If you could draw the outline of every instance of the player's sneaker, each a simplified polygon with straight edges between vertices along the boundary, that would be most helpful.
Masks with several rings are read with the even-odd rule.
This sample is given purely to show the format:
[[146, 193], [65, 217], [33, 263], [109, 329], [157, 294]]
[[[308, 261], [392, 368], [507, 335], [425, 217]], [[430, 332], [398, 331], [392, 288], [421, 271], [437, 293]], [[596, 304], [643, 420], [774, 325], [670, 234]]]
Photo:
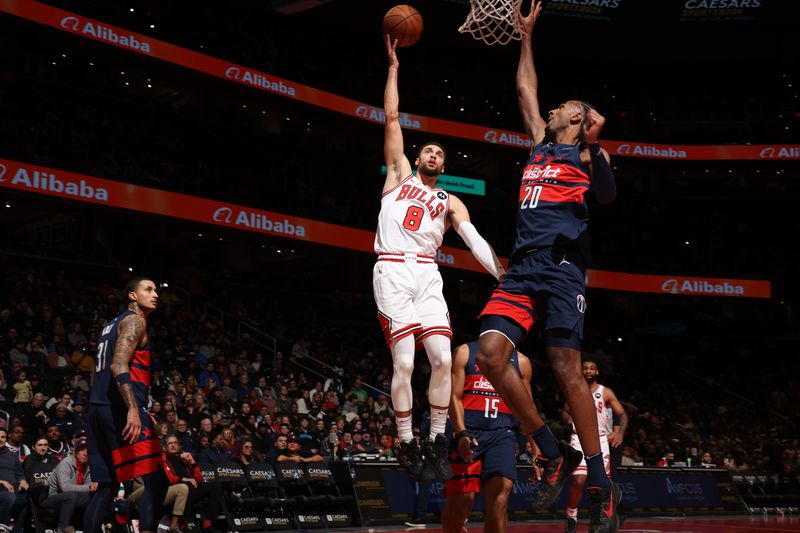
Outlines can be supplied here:
[[449, 459], [447, 447], [447, 440], [443, 435], [437, 434], [434, 441], [426, 440], [424, 447], [424, 453], [427, 465], [433, 474], [433, 479], [444, 481], [451, 479], [453, 475]]
[[568, 445], [560, 445], [562, 455], [558, 458], [552, 459], [541, 457], [536, 458], [537, 465], [544, 470], [542, 474], [541, 483], [541, 487], [535, 495], [533, 508], [536, 510], [543, 510], [550, 506], [556, 499], [561, 491], [565, 482], [580, 463], [584, 454]]
[[576, 533], [577, 529], [577, 520], [572, 518], [567, 518], [566, 524], [565, 533]]
[[425, 462], [422, 451], [419, 446], [416, 439], [406, 443], [400, 442], [397, 448], [397, 458], [399, 463], [407, 472], [412, 479], [416, 480], [420, 480], [425, 469]]
[[612, 482], [610, 487], [606, 488], [589, 488], [591, 504], [591, 525], [588, 533], [613, 533], [617, 531], [620, 526], [620, 520], [618, 507], [621, 499], [621, 492], [618, 486]]

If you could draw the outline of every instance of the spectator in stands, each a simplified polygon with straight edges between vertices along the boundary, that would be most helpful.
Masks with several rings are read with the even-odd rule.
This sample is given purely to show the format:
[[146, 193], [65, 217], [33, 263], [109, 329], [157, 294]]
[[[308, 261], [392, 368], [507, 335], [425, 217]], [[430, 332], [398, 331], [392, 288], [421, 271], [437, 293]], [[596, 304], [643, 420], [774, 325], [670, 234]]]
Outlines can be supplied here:
[[26, 479], [30, 487], [41, 486], [47, 485], [47, 481], [54, 464], [59, 461], [47, 454], [48, 444], [46, 437], [40, 436], [35, 441], [32, 450], [23, 463], [23, 468]]
[[200, 374], [197, 379], [200, 387], [207, 388], [210, 381], [216, 389], [217, 388], [222, 386], [222, 379], [215, 369], [215, 363], [209, 360], [205, 365], [205, 369]]
[[27, 373], [21, 370], [16, 377], [16, 381], [13, 387], [14, 389], [14, 403], [17, 404], [30, 402], [33, 394], [33, 389], [31, 383], [27, 378]]
[[56, 405], [54, 417], [51, 420], [51, 424], [57, 424], [64, 438], [68, 440], [71, 439], [75, 432], [75, 423], [73, 415], [63, 404], [60, 403]]
[[203, 449], [196, 460], [201, 463], [217, 464], [221, 462], [232, 460], [233, 457], [225, 443], [221, 431], [213, 437], [210, 448]]
[[48, 400], [45, 405], [48, 410], [48, 414], [51, 418], [55, 415], [56, 409], [58, 405], [63, 405], [70, 411], [72, 403], [72, 398], [69, 387], [65, 385], [61, 390], [61, 394], [55, 395]]
[[253, 443], [256, 450], [260, 455], [265, 456], [272, 447], [273, 449], [276, 434], [274, 430], [268, 422], [264, 421], [262, 422], [258, 422], [256, 431], [252, 436]]
[[362, 441], [361, 445], [364, 453], [369, 454], [377, 454], [379, 450], [378, 449], [373, 440], [372, 435], [369, 431], [363, 431], [362, 434]]
[[379, 440], [378, 452], [381, 459], [391, 460], [394, 459], [394, 455], [392, 447], [392, 440], [390, 436], [386, 434], [381, 434]]
[[231, 428], [226, 427], [221, 433], [223, 444], [229, 453], [233, 454], [236, 449], [236, 444], [234, 432]]
[[708, 451], [704, 451], [700, 457], [700, 464], [697, 466], [700, 466], [715, 467], [716, 465], [713, 460], [711, 455]]
[[73, 410], [71, 414], [73, 419], [73, 430], [75, 434], [86, 429], [87, 424], [86, 413], [87, 403], [85, 399], [79, 397], [74, 400], [72, 406]]
[[300, 449], [300, 440], [293, 436], [288, 438], [286, 449], [277, 454], [275, 462], [292, 461], [299, 464], [302, 463], [322, 461], [323, 459], [320, 455], [304, 450]]
[[373, 415], [378, 418], [382, 418], [387, 416], [392, 417], [394, 416], [394, 412], [390, 405], [389, 406], [388, 397], [384, 394], [379, 394], [377, 400], [374, 404], [372, 410]]
[[675, 455], [673, 451], [667, 450], [662, 457], [656, 464], [657, 467], [668, 467], [672, 466], [675, 460]]
[[46, 434], [48, 441], [48, 454], [53, 457], [60, 460], [67, 456], [71, 451], [69, 444], [64, 440], [59, 426], [51, 421], [47, 426], [46, 430]]
[[195, 449], [193, 437], [192, 433], [188, 426], [186, 419], [178, 419], [175, 426], [174, 434], [178, 439], [181, 445], [181, 449], [187, 452], [192, 453]]
[[282, 413], [289, 413], [291, 410], [292, 400], [288, 394], [288, 387], [285, 385], [281, 385], [279, 389], [279, 394], [276, 399], [277, 407], [277, 412]]
[[[221, 489], [221, 485], [213, 483], [204, 483], [203, 476], [191, 453], [182, 451], [180, 440], [174, 435], [168, 437], [165, 442], [166, 452], [163, 458], [163, 466], [171, 485], [184, 484], [188, 487], [188, 506], [204, 500], [202, 531], [213, 533], [218, 532], [211, 525], [218, 513], [219, 503], [223, 497]], [[171, 527], [177, 530], [177, 524], [180, 518], [184, 515], [186, 502], [182, 505], [176, 500], [172, 513], [172, 520]]]
[[199, 430], [196, 435], [195, 441], [196, 448], [201, 437], [206, 436], [211, 442], [213, 439], [213, 426], [211, 418], [205, 417], [199, 422]]
[[354, 453], [358, 453], [353, 448], [354, 442], [350, 431], [343, 431], [341, 439], [337, 443], [333, 451], [333, 456], [338, 459], [345, 459], [350, 457]]
[[275, 466], [277, 462], [277, 458], [287, 452], [288, 444], [288, 435], [278, 434], [275, 439], [275, 446], [269, 450], [266, 457], [266, 461]]
[[261, 460], [261, 459], [255, 448], [253, 439], [249, 437], [243, 437], [239, 443], [239, 449], [234, 459], [237, 462], [244, 467]]
[[12, 515], [18, 515], [27, 502], [26, 492], [29, 487], [18, 454], [11, 451], [7, 446], [7, 433], [5, 429], [0, 429], [0, 532], [4, 533], [11, 530], [8, 526]]
[[59, 462], [48, 479], [49, 489], [48, 497], [42, 502], [41, 507], [55, 509], [58, 513], [58, 533], [73, 533], [75, 529], [70, 524], [73, 515], [77, 512], [82, 512], [89, 504], [92, 494], [98, 489], [98, 482], [91, 482], [91, 474], [88, 463], [87, 439], [81, 439], [77, 444], [73, 453], [68, 455]]
[[347, 401], [342, 408], [342, 414], [347, 422], [351, 422], [359, 417], [360, 411], [360, 406], [357, 394], [350, 394]]
[[642, 461], [640, 457], [638, 457], [634, 448], [630, 446], [625, 446], [622, 453], [621, 464], [623, 466], [634, 466], [641, 463]]
[[7, 435], [6, 447], [12, 452], [17, 453], [19, 459], [22, 463], [27, 456], [31, 455], [31, 450], [28, 445], [25, 444], [25, 432], [23, 426], [17, 423], [17, 424], [12, 423], [11, 428]]
[[45, 396], [41, 393], [34, 393], [30, 405], [21, 404], [17, 409], [17, 413], [21, 418], [23, 427], [28, 435], [37, 435], [41, 433], [49, 419], [44, 406], [45, 402]]
[[47, 362], [50, 369], [57, 370], [65, 369], [69, 367], [70, 363], [66, 353], [66, 348], [63, 342], [55, 345], [54, 351], [49, 352]]

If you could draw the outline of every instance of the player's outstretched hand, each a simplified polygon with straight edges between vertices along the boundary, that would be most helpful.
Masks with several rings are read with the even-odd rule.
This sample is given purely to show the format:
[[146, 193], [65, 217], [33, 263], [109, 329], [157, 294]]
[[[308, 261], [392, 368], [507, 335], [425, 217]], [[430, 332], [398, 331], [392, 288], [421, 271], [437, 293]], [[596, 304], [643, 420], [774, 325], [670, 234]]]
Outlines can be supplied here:
[[525, 36], [530, 36], [534, 25], [541, 11], [542, 5], [541, 0], [537, 1], [532, 0], [529, 12], [527, 16], [523, 16], [521, 12], [518, 12], [518, 18], [523, 32]]
[[478, 442], [474, 437], [467, 435], [463, 435], [458, 441], [458, 447], [459, 453], [461, 457], [465, 462], [469, 463], [473, 463], [473, 447], [478, 447]]
[[138, 440], [141, 432], [141, 419], [139, 415], [138, 408], [132, 408], [128, 410], [126, 421], [126, 425], [123, 430], [122, 435], [125, 440], [132, 444]]
[[598, 142], [600, 133], [605, 123], [605, 118], [594, 109], [590, 109], [587, 115], [587, 118], [584, 122], [584, 141], [588, 144], [594, 144]]
[[398, 43], [398, 39], [393, 39], [388, 33], [384, 37], [390, 67], [392, 66], [399, 67], [399, 61], [396, 52], [396, 48]]

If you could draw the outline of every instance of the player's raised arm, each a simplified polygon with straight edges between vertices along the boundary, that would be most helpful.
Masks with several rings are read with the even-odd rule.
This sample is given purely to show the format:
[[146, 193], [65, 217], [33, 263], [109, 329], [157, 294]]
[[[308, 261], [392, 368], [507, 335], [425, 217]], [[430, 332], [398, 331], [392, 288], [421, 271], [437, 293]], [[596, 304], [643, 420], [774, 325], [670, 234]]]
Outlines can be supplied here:
[[582, 151], [581, 158], [590, 167], [591, 186], [599, 202], [603, 204], [610, 204], [616, 198], [616, 187], [614, 175], [610, 165], [610, 157], [606, 150], [602, 149], [599, 144], [599, 136], [606, 119], [591, 107], [587, 112], [587, 116], [583, 124], [583, 141], [586, 146], [585, 152], [588, 152], [588, 160]]
[[532, 46], [532, 33], [533, 27], [541, 11], [542, 2], [533, 0], [527, 16], [518, 15], [523, 32], [520, 55], [516, 79], [516, 84], [519, 104], [525, 129], [535, 146], [544, 138], [545, 121], [541, 115], [538, 99], [538, 80], [534, 66]]
[[116, 382], [123, 401], [128, 409], [126, 425], [123, 429], [123, 438], [134, 444], [138, 439], [141, 429], [141, 420], [139, 416], [137, 403], [133, 389], [130, 373], [130, 362], [134, 355], [137, 348], [146, 335], [146, 320], [141, 316], [134, 314], [126, 317], [120, 322], [118, 338], [110, 367], [111, 372]]
[[411, 173], [411, 166], [403, 151], [404, 147], [401, 127], [399, 120], [399, 102], [398, 79], [399, 62], [396, 55], [397, 39], [392, 40], [389, 35], [384, 35], [389, 65], [384, 95], [385, 128], [384, 153], [387, 169], [387, 176], [383, 189], [383, 193], [393, 188], [403, 179]]
[[449, 407], [449, 414], [453, 430], [455, 434], [457, 447], [462, 458], [467, 462], [472, 462], [472, 457], [473, 453], [472, 446], [477, 446], [477, 441], [466, 429], [464, 416], [463, 395], [465, 376], [465, 370], [469, 357], [469, 349], [466, 344], [462, 344], [453, 351], [451, 373], [452, 378], [451, 399]]
[[493, 249], [483, 237], [479, 234], [477, 230], [471, 222], [468, 210], [461, 200], [454, 195], [450, 194], [450, 220], [453, 226], [472, 252], [475, 257], [485, 270], [494, 276], [498, 281], [502, 281], [505, 275], [505, 270], [496, 255]]

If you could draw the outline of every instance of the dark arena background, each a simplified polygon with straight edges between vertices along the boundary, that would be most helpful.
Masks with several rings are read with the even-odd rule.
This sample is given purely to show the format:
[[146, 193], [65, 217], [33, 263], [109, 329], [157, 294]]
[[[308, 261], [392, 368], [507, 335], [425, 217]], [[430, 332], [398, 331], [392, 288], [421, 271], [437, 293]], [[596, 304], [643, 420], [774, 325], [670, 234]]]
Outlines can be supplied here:
[[[191, 507], [177, 527], [183, 530], [265, 531], [282, 529], [397, 530], [415, 524], [436, 530], [444, 500], [442, 483], [417, 485], [390, 457], [395, 425], [388, 396], [392, 364], [376, 315], [372, 291], [372, 247], [383, 180], [383, 92], [388, 70], [380, 23], [390, 0], [279, 0], [252, 2], [0, 0], [0, 424], [10, 432], [3, 453], [36, 454], [34, 443], [44, 433], [56, 462], [80, 441], [99, 331], [121, 308], [126, 280], [150, 275], [160, 290], [159, 306], [148, 322], [152, 356], [152, 406], [160, 437], [175, 433], [200, 462], [221, 438], [219, 462], [201, 464], [206, 482], [223, 484], [219, 512], [210, 526], [201, 519], [206, 502]], [[600, 140], [611, 155], [619, 193], [612, 205], [598, 205], [589, 194], [593, 256], [588, 282], [584, 351], [600, 359], [600, 381], [614, 388], [631, 421], [613, 462], [628, 518], [619, 531], [728, 532], [800, 530], [799, 381], [798, 201], [800, 197], [800, 61], [794, 0], [546, 0], [532, 38], [543, 112], [568, 99], [586, 99], [608, 119]], [[520, 43], [491, 47], [457, 31], [470, 10], [467, 0], [416, 0], [425, 28], [419, 43], [398, 50], [400, 102], [406, 155], [433, 138], [448, 151], [442, 185], [463, 199], [478, 230], [504, 259], [512, 252], [520, 171], [529, 155], [514, 88]], [[455, 232], [448, 232], [438, 256], [456, 345], [478, 337], [478, 314], [495, 286]], [[513, 532], [564, 530], [564, 497], [545, 512], [532, 511], [531, 467], [522, 442], [509, 513]], [[532, 335], [520, 348], [533, 357], [535, 400], [559, 439], [569, 439], [560, 414], [564, 403], [539, 340]], [[33, 466], [27, 500], [6, 513], [19, 527], [56, 530], [57, 512], [44, 506], [46, 476]], [[325, 463], [285, 472], [269, 463], [281, 432], [324, 457]], [[430, 369], [423, 352], [416, 353], [414, 426], [420, 423]], [[245, 470], [236, 459], [249, 436], [265, 468]], [[483, 502], [479, 500], [466, 529], [481, 531]], [[133, 528], [123, 507], [114, 530]], [[589, 527], [584, 505], [578, 531]], [[81, 511], [69, 523], [81, 530]]]

